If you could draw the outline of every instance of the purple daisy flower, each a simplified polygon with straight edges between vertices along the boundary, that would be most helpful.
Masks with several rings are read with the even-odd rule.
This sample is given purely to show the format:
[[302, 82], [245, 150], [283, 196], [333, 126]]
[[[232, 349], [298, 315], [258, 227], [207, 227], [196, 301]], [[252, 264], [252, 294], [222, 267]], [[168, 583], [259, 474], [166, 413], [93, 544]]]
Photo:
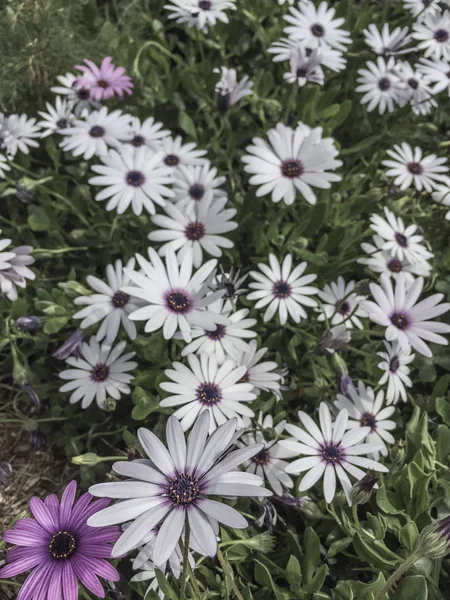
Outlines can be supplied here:
[[125, 71], [123, 67], [115, 67], [111, 61], [111, 57], [107, 56], [103, 60], [100, 67], [88, 59], [83, 59], [87, 66], [83, 65], [76, 65], [77, 69], [81, 70], [83, 74], [75, 81], [75, 88], [88, 88], [89, 90], [91, 99], [95, 101], [107, 100], [116, 95], [123, 99], [124, 92], [131, 95], [133, 86], [130, 76], [124, 75]]
[[102, 528], [87, 526], [87, 520], [110, 503], [109, 499], [103, 499], [92, 502], [93, 496], [85, 492], [74, 505], [77, 483], [73, 480], [66, 488], [59, 503], [55, 494], [49, 495], [44, 501], [34, 496], [30, 502], [30, 509], [35, 519], [26, 518], [18, 520], [12, 529], [6, 531], [3, 536], [4, 540], [16, 546], [7, 553], [7, 565], [0, 570], [0, 579], [5, 579], [33, 569], [20, 590], [16, 600], [78, 600], [78, 580], [91, 592], [101, 598], [105, 598], [105, 591], [97, 576], [116, 582], [120, 578], [117, 570], [105, 560], [111, 557], [111, 542], [115, 542], [122, 533], [118, 526], [110, 526]]

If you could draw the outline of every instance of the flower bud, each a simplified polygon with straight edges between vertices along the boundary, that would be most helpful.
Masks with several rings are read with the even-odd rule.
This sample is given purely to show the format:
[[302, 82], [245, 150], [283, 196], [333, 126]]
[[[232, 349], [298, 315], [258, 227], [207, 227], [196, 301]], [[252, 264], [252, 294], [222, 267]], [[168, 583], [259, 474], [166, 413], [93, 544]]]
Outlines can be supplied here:
[[144, 458], [143, 457], [143, 456], [137, 448], [133, 447], [127, 447], [126, 449], [128, 461], [131, 461]]
[[63, 344], [53, 353], [53, 357], [59, 360], [65, 360], [71, 356], [80, 357], [80, 347], [83, 341], [83, 334], [79, 330], [75, 330]]
[[334, 352], [343, 350], [351, 340], [351, 335], [344, 325], [340, 324], [329, 329], [325, 330], [319, 343], [316, 348], [316, 353], [320, 355], [334, 354]]
[[447, 517], [441, 520], [435, 521], [427, 526], [420, 532], [416, 546], [416, 553], [422, 557], [426, 557], [432, 559], [436, 559], [443, 558], [450, 550], [450, 517]]
[[94, 466], [104, 461], [104, 459], [95, 454], [90, 452], [79, 456], [72, 457], [72, 463], [77, 465]]
[[344, 373], [339, 379], [339, 385], [338, 383], [339, 391], [342, 395], [347, 395], [349, 386], [354, 384], [353, 383], [348, 373]]
[[368, 502], [371, 496], [373, 490], [375, 486], [378, 482], [378, 476], [376, 472], [370, 469], [364, 476], [361, 480], [357, 481], [352, 487], [351, 494], [351, 499], [353, 504], [364, 504]]
[[114, 412], [114, 409], [115, 411], [117, 405], [117, 401], [112, 398], [108, 398], [110, 397], [106, 398], [103, 405], [103, 409], [108, 412]]
[[25, 332], [29, 332], [37, 330], [41, 327], [41, 319], [37, 316], [26, 316], [18, 318], [15, 322], [15, 325], [18, 330]]
[[41, 406], [41, 402], [35, 390], [32, 385], [28, 382], [24, 382], [20, 384], [19, 384], [22, 391], [26, 393], [30, 399], [32, 403], [36, 408], [40, 408]]

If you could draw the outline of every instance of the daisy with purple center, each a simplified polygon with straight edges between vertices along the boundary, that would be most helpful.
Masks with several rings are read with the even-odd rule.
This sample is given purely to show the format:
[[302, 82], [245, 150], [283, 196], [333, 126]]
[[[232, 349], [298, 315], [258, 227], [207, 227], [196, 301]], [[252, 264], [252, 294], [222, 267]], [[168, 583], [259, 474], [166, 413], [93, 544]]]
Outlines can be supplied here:
[[396, 64], [394, 58], [390, 57], [386, 60], [378, 55], [376, 63], [372, 61], [367, 61], [365, 69], [359, 69], [357, 83], [359, 83], [355, 91], [364, 94], [361, 99], [361, 104], [367, 104], [368, 113], [378, 107], [379, 114], [383, 114], [387, 111], [392, 113], [396, 104], [404, 106], [405, 90], [405, 86], [397, 73]]
[[256, 340], [249, 341], [249, 349], [240, 353], [240, 358], [236, 361], [237, 365], [246, 366], [246, 372], [241, 380], [252, 384], [254, 388], [253, 392], [259, 397], [261, 391], [271, 392], [276, 398], [278, 402], [281, 398], [281, 385], [283, 382], [283, 378], [279, 371], [278, 364], [273, 361], [267, 361], [261, 362], [261, 360], [268, 350], [268, 348], [259, 348]]
[[408, 285], [402, 272], [398, 278], [394, 289], [390, 278], [385, 275], [381, 275], [381, 285], [370, 283], [370, 289], [375, 301], [364, 301], [363, 306], [373, 322], [386, 327], [385, 335], [387, 342], [397, 340], [400, 348], [408, 352], [411, 346], [421, 354], [427, 357], [432, 357], [432, 352], [424, 340], [443, 345], [448, 345], [448, 341], [440, 334], [450, 332], [450, 325], [430, 320], [445, 313], [450, 309], [450, 303], [440, 303], [444, 294], [434, 294], [421, 301], [417, 302], [422, 291], [425, 280], [420, 276], [412, 284]]
[[149, 117], [142, 122], [137, 117], [133, 117], [131, 121], [130, 138], [127, 142], [136, 149], [145, 146], [155, 152], [159, 152], [161, 140], [170, 135], [170, 131], [163, 129], [163, 124], [155, 121], [154, 117]]
[[381, 472], [388, 472], [387, 468], [375, 461], [364, 456], [380, 449], [380, 445], [374, 444], [361, 443], [370, 432], [370, 427], [364, 427], [346, 432], [348, 421], [348, 413], [346, 409], [340, 410], [333, 424], [329, 408], [323, 401], [319, 408], [320, 428], [306, 412], [299, 411], [298, 416], [304, 428], [290, 424], [286, 425], [286, 431], [291, 434], [293, 438], [279, 441], [281, 447], [291, 452], [291, 456], [305, 455], [286, 466], [286, 473], [297, 474], [307, 472], [303, 477], [298, 488], [300, 492], [308, 490], [323, 477], [323, 485], [325, 501], [331, 503], [335, 495], [337, 477], [342, 487], [349, 505], [353, 504], [350, 497], [352, 485], [348, 473], [359, 481], [365, 474], [364, 469], [370, 469]]
[[103, 59], [100, 68], [88, 59], [83, 59], [87, 66], [83, 65], [78, 65], [74, 66], [83, 73], [77, 78], [74, 87], [89, 88], [90, 96], [94, 101], [107, 100], [117, 95], [121, 100], [125, 93], [132, 95], [133, 85], [129, 76], [125, 75], [125, 69], [122, 67], [115, 67], [112, 63], [112, 58], [108, 56]]
[[355, 326], [360, 329], [364, 329], [360, 317], [367, 317], [366, 312], [359, 306], [362, 298], [353, 291], [355, 287], [355, 281], [350, 281], [347, 285], [342, 277], [338, 277], [337, 281], [330, 284], [325, 285], [324, 289], [318, 292], [318, 297], [322, 302], [321, 309], [321, 313], [318, 317], [318, 321], [331, 320], [331, 325], [336, 325], [344, 323], [346, 328], [351, 328]]
[[206, 153], [206, 150], [197, 149], [196, 143], [192, 142], [184, 144], [180, 136], [174, 137], [168, 136], [160, 139], [160, 145], [158, 148], [158, 152], [163, 152], [163, 161], [166, 166], [176, 169], [181, 166], [194, 165], [203, 165], [209, 163], [208, 159], [202, 158]]
[[446, 89], [450, 98], [450, 61], [438, 60], [433, 60], [421, 58], [419, 62], [418, 69], [429, 84], [434, 84], [432, 94], [438, 94]]
[[76, 117], [85, 117], [94, 109], [98, 110], [101, 106], [100, 104], [92, 99], [90, 95], [89, 87], [76, 86], [76, 76], [70, 72], [56, 77], [59, 85], [51, 88], [52, 92], [59, 94], [66, 98], [69, 106], [71, 106]]
[[382, 362], [378, 363], [378, 368], [384, 371], [378, 383], [383, 386], [388, 382], [388, 388], [386, 394], [387, 404], [395, 404], [400, 400], [407, 401], [407, 395], [405, 387], [412, 387], [412, 382], [409, 376], [410, 370], [408, 366], [416, 356], [400, 348], [398, 342], [390, 344], [384, 340], [385, 352], [377, 352], [377, 355], [382, 358]]
[[105, 598], [105, 592], [98, 576], [110, 581], [119, 581], [119, 572], [106, 560], [111, 557], [111, 542], [115, 542], [120, 536], [120, 528], [115, 526], [93, 527], [87, 525], [87, 520], [110, 503], [109, 499], [103, 499], [92, 502], [92, 496], [88, 493], [82, 495], [74, 505], [77, 486], [74, 480], [66, 488], [59, 503], [55, 494], [47, 496], [44, 501], [34, 496], [30, 502], [30, 509], [34, 519], [29, 518], [19, 519], [10, 530], [5, 531], [3, 539], [16, 546], [7, 553], [7, 565], [0, 569], [0, 579], [5, 579], [33, 569], [18, 593], [17, 600], [43, 599], [78, 600], [78, 581], [92, 593], [101, 598]]
[[268, 305], [264, 315], [264, 322], [269, 321], [278, 310], [281, 326], [286, 323], [289, 315], [295, 323], [307, 318], [307, 314], [303, 306], [316, 307], [317, 303], [311, 296], [317, 294], [318, 289], [309, 285], [318, 277], [314, 274], [302, 276], [308, 264], [303, 262], [292, 269], [292, 256], [287, 254], [281, 266], [275, 254], [269, 254], [270, 267], [262, 263], [258, 264], [260, 271], [253, 271], [249, 274], [255, 281], [249, 284], [249, 288], [255, 290], [246, 297], [250, 300], [257, 300], [254, 308], [258, 309]]
[[436, 59], [450, 60], [450, 10], [439, 10], [436, 14], [429, 15], [423, 19], [423, 21], [414, 23], [412, 37], [419, 41], [417, 48], [424, 51], [424, 56]]
[[447, 162], [447, 157], [438, 157], [434, 154], [423, 156], [423, 150], [419, 147], [412, 148], [408, 143], [403, 142], [401, 145], [394, 145], [393, 150], [386, 150], [391, 159], [382, 161], [383, 166], [390, 167], [385, 174], [390, 177], [395, 177], [394, 181], [394, 185], [399, 186], [400, 190], [405, 190], [413, 185], [419, 191], [425, 190], [429, 193], [436, 189], [437, 184], [445, 182], [448, 178], [446, 174], [449, 170], [448, 167], [443, 164]]

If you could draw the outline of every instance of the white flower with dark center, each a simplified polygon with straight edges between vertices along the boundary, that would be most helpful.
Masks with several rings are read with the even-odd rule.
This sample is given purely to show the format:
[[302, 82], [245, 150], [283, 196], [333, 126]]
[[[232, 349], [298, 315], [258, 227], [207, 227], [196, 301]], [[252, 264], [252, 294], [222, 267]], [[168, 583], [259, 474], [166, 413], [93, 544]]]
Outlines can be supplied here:
[[303, 275], [307, 265], [306, 261], [301, 263], [292, 270], [292, 256], [287, 254], [281, 266], [275, 254], [269, 254], [270, 267], [262, 263], [257, 264], [260, 271], [251, 271], [250, 275], [255, 281], [249, 284], [249, 288], [256, 290], [247, 295], [247, 300], [257, 300], [254, 308], [258, 309], [268, 305], [264, 315], [264, 322], [268, 321], [278, 312], [281, 326], [286, 323], [289, 315], [295, 323], [299, 323], [302, 319], [307, 319], [307, 314], [303, 306], [314, 307], [318, 306], [316, 300], [310, 297], [318, 293], [318, 289], [309, 285], [318, 277], [314, 274]]
[[367, 313], [359, 306], [362, 298], [353, 291], [355, 287], [355, 281], [350, 281], [347, 285], [342, 277], [338, 277], [337, 281], [325, 285], [324, 289], [318, 292], [318, 296], [322, 302], [320, 309], [321, 313], [318, 317], [318, 321], [331, 320], [331, 325], [337, 325], [344, 323], [346, 328], [358, 327], [359, 329], [363, 329], [363, 325], [359, 317], [367, 317]]
[[[448, 207], [450, 206], [450, 179], [446, 184], [441, 186], [437, 186], [435, 191], [432, 194], [432, 199], [439, 204]], [[446, 220], [450, 220], [450, 210], [446, 213], [445, 218]]]
[[450, 98], [450, 61], [438, 60], [433, 60], [421, 58], [418, 65], [418, 69], [423, 75], [428, 83], [434, 84], [432, 92], [433, 94], [437, 94], [447, 89], [448, 94]]
[[227, 274], [221, 265], [219, 265], [220, 272], [216, 274], [211, 289], [215, 291], [221, 290], [225, 291], [223, 297], [226, 302], [227, 308], [234, 309], [237, 298], [244, 293], [248, 292], [248, 288], [242, 287], [248, 276], [248, 274], [241, 277], [241, 272], [239, 269], [235, 270], [233, 266]]
[[413, 26], [413, 30], [412, 37], [419, 41], [417, 48], [424, 51], [424, 56], [437, 59], [450, 60], [450, 10], [444, 10], [432, 15], [425, 17], [422, 22], [416, 22]]
[[397, 218], [386, 206], [384, 209], [387, 221], [378, 215], [371, 215], [371, 228], [378, 236], [384, 240], [382, 249], [390, 252], [392, 256], [402, 261], [405, 257], [411, 263], [426, 261], [435, 256], [422, 245], [423, 240], [423, 236], [418, 234], [418, 229], [417, 225], [413, 224], [405, 226], [403, 220], [399, 217]]
[[165, 165], [173, 169], [177, 169], [182, 166], [210, 164], [209, 163], [208, 159], [202, 158], [206, 153], [206, 150], [199, 150], [194, 142], [190, 142], [184, 145], [180, 136], [174, 138], [171, 136], [167, 136], [160, 140], [160, 144], [158, 151], [163, 151], [163, 161]]
[[257, 333], [249, 329], [257, 323], [256, 319], [248, 318], [249, 310], [243, 309], [233, 312], [227, 301], [219, 299], [207, 307], [207, 311], [222, 315], [228, 319], [228, 324], [219, 324], [214, 331], [210, 331], [200, 328], [193, 328], [192, 333], [193, 341], [184, 348], [182, 352], [182, 356], [187, 356], [192, 353], [202, 354], [203, 353], [208, 355], [215, 354], [220, 365], [229, 357], [239, 363], [240, 354], [250, 351], [250, 345], [244, 340], [256, 337]]
[[400, 400], [407, 401], [407, 395], [405, 387], [412, 387], [412, 382], [409, 376], [410, 370], [408, 366], [414, 360], [415, 355], [401, 349], [397, 342], [390, 344], [384, 340], [385, 352], [376, 352], [383, 360], [378, 364], [378, 368], [384, 371], [384, 372], [378, 383], [383, 386], [388, 383], [386, 398], [388, 404], [395, 404]]
[[121, 501], [93, 515], [87, 522], [92, 526], [102, 526], [108, 523], [120, 523], [131, 522], [113, 548], [112, 555], [117, 558], [140, 546], [148, 531], [159, 525], [153, 556], [153, 561], [158, 567], [166, 562], [173, 552], [182, 536], [186, 517], [189, 523], [190, 535], [205, 556], [214, 556], [217, 551], [217, 538], [220, 523], [233, 528], [242, 529], [248, 526], [246, 519], [235, 509], [225, 503], [210, 499], [209, 495], [222, 498], [271, 496], [271, 492], [261, 486], [263, 482], [260, 477], [235, 469], [262, 449], [261, 443], [245, 449], [232, 450], [236, 440], [236, 419], [230, 420], [208, 437], [209, 423], [209, 412], [204, 412], [198, 420], [188, 438], [187, 444], [180, 424], [175, 417], [169, 417], [167, 424], [166, 435], [168, 448], [149, 430], [140, 427], [138, 434], [139, 441], [150, 460], [114, 463], [113, 468], [116, 473], [127, 477], [127, 481], [94, 485], [89, 490], [93, 496], [116, 498]]
[[220, 80], [215, 87], [217, 107], [220, 112], [225, 112], [232, 106], [238, 102], [244, 97], [252, 94], [253, 82], [248, 80], [250, 79], [246, 74], [238, 83], [236, 70], [223, 66], [219, 69], [215, 67], [214, 72], [221, 74]]
[[361, 443], [370, 432], [370, 427], [362, 427], [356, 430], [346, 431], [348, 422], [348, 412], [344, 409], [339, 412], [333, 424], [329, 408], [323, 401], [319, 408], [320, 429], [307, 413], [299, 411], [298, 416], [304, 428], [290, 424], [286, 425], [286, 431], [291, 434], [293, 438], [279, 442], [280, 446], [290, 452], [291, 456], [304, 455], [304, 458], [300, 458], [289, 464], [286, 468], [286, 473], [295, 474], [307, 472], [303, 477], [298, 488], [300, 492], [308, 490], [323, 477], [323, 485], [325, 501], [331, 503], [335, 495], [337, 477], [345, 493], [349, 506], [352, 502], [350, 497], [352, 485], [348, 474], [359, 480], [365, 475], [364, 468], [382, 472], [389, 471], [386, 467], [373, 460], [366, 457], [375, 451], [380, 450], [380, 445]]
[[346, 68], [346, 60], [342, 52], [326, 46], [321, 46], [317, 48], [306, 47], [304, 43], [288, 38], [282, 38], [271, 45], [268, 50], [269, 53], [274, 54], [273, 62], [289, 61], [294, 54], [300, 49], [305, 51], [307, 55], [311, 55], [314, 49], [317, 51], [317, 56], [321, 65], [333, 71], [339, 72]]
[[155, 203], [164, 207], [167, 199], [173, 197], [173, 192], [168, 186], [173, 182], [172, 170], [163, 163], [163, 156], [161, 152], [155, 153], [145, 146], [136, 150], [130, 146], [122, 146], [119, 151], [112, 150], [101, 157], [103, 165], [92, 165], [92, 170], [99, 175], [89, 179], [89, 184], [105, 187], [95, 197], [97, 201], [108, 200], [106, 207], [107, 211], [116, 210], [118, 214], [123, 214], [131, 205], [134, 215], [140, 215], [144, 209], [153, 216], [156, 212]]
[[331, 172], [342, 165], [342, 161], [336, 159], [338, 152], [331, 138], [322, 138], [322, 128], [311, 129], [299, 124], [295, 130], [278, 122], [276, 127], [267, 132], [269, 143], [260, 138], [253, 138], [253, 145], [246, 147], [247, 154], [241, 159], [245, 164], [244, 170], [252, 175], [249, 181], [251, 185], [259, 186], [256, 192], [257, 198], [271, 193], [273, 203], [283, 200], [288, 206], [293, 203], [298, 191], [308, 203], [315, 204], [317, 200], [312, 188], [330, 189], [332, 182], [341, 181], [341, 176]]
[[261, 362], [261, 360], [268, 350], [268, 348], [259, 348], [256, 340], [249, 341], [249, 348], [245, 352], [241, 352], [236, 361], [237, 366], [246, 366], [246, 372], [242, 378], [242, 380], [252, 384], [254, 388], [253, 392], [259, 396], [261, 391], [272, 392], [276, 398], [278, 402], [281, 398], [281, 385], [283, 378], [279, 371], [278, 364], [273, 361], [267, 361]]
[[384, 114], [385, 110], [392, 113], [396, 104], [403, 105], [405, 96], [405, 85], [398, 75], [394, 58], [390, 57], [386, 62], [384, 58], [379, 56], [376, 63], [370, 61], [365, 64], [367, 68], [358, 70], [359, 77], [357, 81], [360, 85], [356, 87], [356, 91], [364, 94], [361, 99], [361, 104], [368, 104], [367, 109], [369, 112], [378, 107], [379, 114]]
[[239, 427], [245, 427], [244, 417], [254, 417], [254, 412], [245, 404], [256, 399], [252, 384], [246, 381], [241, 381], [246, 372], [246, 366], [236, 366], [233, 360], [229, 359], [219, 366], [216, 354], [202, 354], [198, 357], [191, 353], [187, 358], [190, 369], [178, 361], [173, 363], [173, 369], [166, 370], [165, 375], [172, 381], [160, 383], [160, 388], [172, 394], [160, 402], [160, 407], [169, 407], [180, 406], [173, 415], [180, 420], [184, 432], [190, 428], [200, 414], [205, 411], [209, 412], [211, 416], [209, 423], [210, 432], [232, 418], [236, 418]]
[[429, 277], [432, 268], [425, 258], [416, 259], [412, 264], [403, 256], [402, 260], [398, 256], [394, 256], [390, 250], [383, 250], [385, 241], [376, 234], [373, 238], [373, 244], [369, 243], [362, 243], [361, 247], [369, 256], [357, 259], [358, 263], [367, 265], [368, 268], [375, 273], [381, 274], [384, 273], [396, 280], [401, 272], [404, 272], [406, 281], [410, 283], [414, 281], [415, 276]]
[[57, 96], [54, 106], [47, 102], [46, 104], [47, 112], [38, 111], [38, 114], [44, 119], [36, 124], [42, 128], [41, 137], [46, 137], [54, 133], [60, 133], [62, 130], [70, 127], [75, 117], [72, 111], [72, 107], [65, 98], [62, 100], [60, 96]]
[[228, 324], [228, 318], [204, 309], [224, 294], [222, 290], [211, 292], [210, 286], [217, 261], [212, 259], [206, 263], [193, 275], [193, 260], [192, 253], [188, 251], [179, 267], [173, 250], [169, 248], [166, 253], [166, 265], [153, 248], [148, 248], [150, 262], [137, 253], [136, 257], [142, 272], [135, 271], [125, 268], [125, 273], [135, 285], [122, 287], [122, 291], [131, 296], [143, 300], [145, 305], [130, 314], [130, 318], [137, 321], [146, 320], [145, 332], [149, 333], [162, 328], [164, 339], [170, 339], [179, 330], [187, 343], [192, 342], [192, 327], [199, 327], [212, 331], [216, 330], [218, 324]]
[[383, 456], [388, 456], [388, 450], [386, 444], [394, 444], [395, 440], [390, 431], [396, 428], [396, 423], [388, 418], [395, 413], [395, 406], [383, 407], [384, 401], [384, 393], [381, 389], [376, 395], [370, 386], [366, 387], [364, 383], [359, 380], [357, 388], [353, 384], [349, 384], [346, 395], [338, 394], [334, 403], [338, 410], [347, 409], [349, 418], [346, 428], [356, 430], [369, 427], [370, 430], [364, 441], [370, 444], [378, 445], [380, 449], [373, 452], [372, 455], [375, 460], [379, 460], [380, 454]]
[[26, 288], [26, 279], [35, 280], [35, 273], [27, 267], [35, 262], [34, 258], [30, 255], [33, 250], [33, 246], [20, 246], [15, 248], [10, 252], [15, 255], [7, 261], [8, 269], [1, 259], [0, 253], [0, 290], [10, 301], [15, 301], [18, 297], [17, 287], [24, 289]]
[[72, 106], [75, 117], [85, 117], [94, 109], [98, 110], [101, 106], [101, 104], [91, 99], [89, 88], [83, 87], [75, 87], [75, 83], [77, 78], [73, 73], [67, 73], [64, 75], [56, 77], [60, 85], [51, 88], [51, 91], [59, 95], [65, 96], [68, 102]]
[[228, 9], [236, 9], [235, 0], [170, 0], [172, 4], [167, 4], [163, 7], [172, 12], [169, 16], [170, 19], [176, 19], [176, 23], [187, 23], [189, 27], [194, 27], [205, 32], [212, 26], [216, 25], [217, 21], [225, 23], [229, 22], [228, 17], [225, 11]]
[[130, 139], [126, 141], [135, 148], [146, 146], [154, 152], [160, 151], [161, 140], [170, 135], [170, 130], [163, 130], [163, 124], [155, 121], [154, 117], [149, 117], [142, 122], [136, 117], [131, 118]]
[[343, 51], [347, 50], [346, 46], [351, 43], [350, 32], [340, 28], [346, 21], [342, 18], [334, 18], [335, 14], [335, 8], [328, 8], [327, 2], [321, 2], [317, 9], [311, 0], [305, 0], [299, 3], [299, 9], [292, 7], [289, 9], [289, 13], [283, 17], [290, 25], [284, 28], [284, 32], [288, 34], [291, 39], [303, 42], [307, 47], [315, 48], [323, 46], [328, 46]]
[[317, 48], [310, 53], [308, 53], [306, 49], [299, 46], [296, 51], [292, 53], [289, 63], [290, 63], [290, 70], [284, 74], [285, 81], [292, 84], [297, 83], [299, 87], [303, 87], [307, 82], [316, 83], [323, 86], [324, 80], [324, 76], [323, 71], [320, 65], [320, 57]]
[[8, 165], [7, 160], [1, 153], [0, 156], [0, 178], [4, 178], [5, 176], [5, 171], [10, 171], [11, 169], [12, 168]]
[[[12, 267], [11, 261], [16, 257], [15, 253], [11, 248], [9, 251], [5, 251], [11, 243], [11, 239], [5, 238], [0, 240], [0, 283], [3, 283], [4, 277], [4, 273], [10, 271]], [[1, 290], [4, 294], [3, 285], [2, 285]]]
[[[380, 32], [376, 25], [372, 23], [363, 31], [366, 44], [378, 55], [393, 55], [406, 52], [402, 49], [410, 42], [411, 38], [408, 34], [410, 28], [406, 27], [401, 28], [397, 27], [390, 32], [388, 23], [385, 23]], [[405, 51], [409, 53], [411, 49]]]
[[[256, 474], [264, 480], [268, 481], [269, 485], [277, 495], [281, 496], [286, 488], [291, 489], [294, 484], [291, 478], [285, 470], [289, 463], [282, 459], [292, 455], [279, 445], [277, 438], [282, 434], [286, 424], [286, 420], [280, 421], [274, 428], [272, 415], [266, 415], [263, 420], [263, 412], [259, 412], [258, 420], [254, 419], [253, 426], [254, 431], [244, 434], [241, 439], [240, 444], [241, 447], [251, 446], [257, 443], [263, 444], [263, 448], [251, 458], [244, 463], [245, 470], [249, 473]], [[249, 427], [252, 425], [251, 421]], [[275, 439], [269, 439], [275, 437]]]
[[181, 211], [185, 211], [186, 208], [190, 208], [204, 199], [206, 203], [210, 203], [220, 198], [227, 198], [226, 193], [220, 187], [225, 183], [226, 178], [222, 176], [217, 176], [217, 169], [211, 166], [209, 162], [201, 166], [197, 165], [180, 166], [177, 170], [173, 170], [174, 176], [174, 181], [173, 186], [174, 196], [173, 200]]
[[40, 137], [40, 131], [35, 118], [28, 119], [27, 114], [12, 114], [8, 116], [0, 114], [0, 148], [5, 150], [8, 157], [13, 158], [16, 154], [19, 151], [25, 154], [29, 154], [29, 148], [36, 148], [40, 145], [34, 138]]
[[[90, 274], [87, 278], [87, 282], [96, 293], [88, 296], [81, 296], [74, 300], [74, 304], [85, 306], [74, 315], [74, 319], [84, 319], [79, 326], [83, 329], [103, 321], [97, 334], [97, 340], [101, 342], [105, 337], [108, 344], [112, 344], [117, 337], [121, 322], [130, 339], [134, 340], [136, 336], [136, 327], [134, 322], [129, 319], [129, 314], [137, 309], [141, 304], [120, 289], [130, 283], [129, 277], [123, 274], [122, 260], [117, 260], [114, 265], [108, 265], [106, 269], [107, 283]], [[133, 269], [135, 264], [135, 259], [131, 258], [126, 264], [126, 268]]]
[[129, 382], [134, 378], [128, 372], [136, 367], [137, 363], [130, 360], [136, 354], [132, 352], [123, 354], [127, 343], [123, 341], [113, 347], [107, 343], [100, 345], [95, 337], [91, 337], [89, 344], [84, 342], [81, 347], [81, 354], [80, 358], [70, 357], [65, 362], [73, 368], [62, 371], [58, 376], [69, 381], [58, 390], [62, 392], [72, 391], [69, 402], [73, 404], [81, 400], [81, 408], [86, 409], [95, 400], [100, 408], [104, 408], [107, 396], [119, 401], [121, 394], [130, 394]]
[[440, 14], [441, 10], [438, 0], [403, 0], [403, 4], [405, 9], [409, 11], [413, 17], [420, 21], [429, 16], [438, 15]]
[[402, 62], [398, 64], [398, 74], [405, 86], [405, 99], [410, 102], [413, 112], [418, 115], [425, 115], [429, 113], [431, 109], [439, 105], [432, 97], [435, 92], [430, 87], [429, 82], [425, 76], [420, 70], [416, 70], [408, 62]]
[[446, 157], [438, 157], [434, 154], [423, 156], [423, 150], [419, 147], [412, 148], [409, 144], [404, 142], [400, 145], [394, 145], [393, 150], [387, 150], [387, 154], [394, 160], [386, 160], [382, 161], [383, 165], [390, 168], [386, 171], [386, 176], [395, 177], [393, 184], [399, 186], [401, 190], [405, 190], [413, 185], [420, 192], [423, 188], [428, 192], [432, 191], [436, 188], [436, 184], [444, 182], [448, 178], [445, 174], [449, 171], [448, 167], [443, 165], [448, 161]]
[[62, 131], [62, 134], [66, 136], [60, 144], [63, 150], [68, 151], [75, 157], [82, 155], [84, 159], [88, 160], [94, 156], [101, 156], [106, 155], [110, 147], [119, 147], [123, 141], [130, 137], [130, 116], [118, 110], [108, 113], [107, 108], [103, 107], [100, 110], [90, 113], [85, 120], [76, 119], [70, 128]]
[[206, 198], [201, 200], [194, 205], [187, 206], [183, 212], [175, 205], [167, 204], [164, 209], [167, 215], [156, 215], [152, 217], [153, 224], [161, 228], [151, 232], [148, 236], [149, 240], [155, 242], [165, 242], [159, 250], [160, 256], [165, 256], [169, 248], [176, 252], [178, 261], [181, 265], [187, 253], [192, 253], [194, 266], [199, 267], [203, 262], [203, 251], [214, 257], [222, 256], [222, 248], [232, 248], [235, 244], [221, 234], [227, 233], [237, 228], [237, 222], [231, 220], [236, 214], [236, 209], [232, 208], [224, 209], [228, 199], [224, 197], [211, 202]]
[[440, 334], [450, 332], [450, 325], [430, 320], [445, 313], [450, 309], [450, 303], [440, 303], [444, 294], [434, 294], [417, 303], [423, 288], [424, 281], [422, 277], [417, 278], [412, 285], [407, 285], [404, 274], [400, 273], [394, 290], [391, 279], [385, 275], [381, 275], [381, 285], [370, 283], [370, 289], [375, 301], [365, 301], [363, 305], [373, 322], [386, 327], [385, 336], [386, 340], [391, 342], [397, 340], [400, 348], [409, 353], [410, 345], [421, 354], [427, 357], [432, 357], [432, 353], [425, 341], [431, 342], [443, 345], [448, 345], [448, 341]]

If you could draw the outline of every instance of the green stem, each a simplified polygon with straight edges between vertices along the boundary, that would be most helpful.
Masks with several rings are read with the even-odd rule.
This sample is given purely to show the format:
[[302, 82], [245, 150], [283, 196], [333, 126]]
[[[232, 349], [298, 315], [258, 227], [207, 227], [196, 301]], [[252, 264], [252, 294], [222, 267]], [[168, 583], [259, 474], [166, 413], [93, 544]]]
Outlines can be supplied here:
[[231, 568], [230, 568], [219, 547], [217, 547], [217, 555], [225, 576], [228, 580], [238, 600], [244, 600], [242, 595], [236, 585]]
[[353, 518], [357, 531], [361, 533], [363, 531], [362, 530], [358, 515], [358, 505], [355, 503], [353, 503], [352, 506], [352, 512]]
[[33, 250], [33, 255], [40, 254], [57, 255], [66, 253], [71, 252], [84, 251], [90, 249], [86, 246], [82, 246], [78, 247], [69, 247], [57, 249], [51, 249], [37, 248]]
[[194, 593], [195, 598], [196, 600], [200, 600], [201, 596], [201, 593], [194, 572], [190, 563], [188, 559], [187, 560], [187, 567], [189, 576], [189, 580], [192, 586]]
[[406, 559], [388, 579], [385, 585], [375, 598], [375, 600], [382, 600], [392, 587], [406, 572], [415, 562], [421, 558], [420, 552], [415, 551]]
[[185, 534], [183, 548], [183, 565], [181, 581], [180, 600], [185, 600], [187, 576], [188, 570], [189, 539], [190, 533], [187, 512], [186, 510], [185, 517]]

